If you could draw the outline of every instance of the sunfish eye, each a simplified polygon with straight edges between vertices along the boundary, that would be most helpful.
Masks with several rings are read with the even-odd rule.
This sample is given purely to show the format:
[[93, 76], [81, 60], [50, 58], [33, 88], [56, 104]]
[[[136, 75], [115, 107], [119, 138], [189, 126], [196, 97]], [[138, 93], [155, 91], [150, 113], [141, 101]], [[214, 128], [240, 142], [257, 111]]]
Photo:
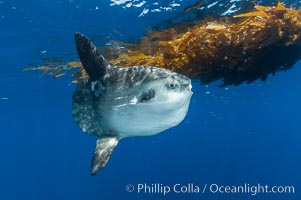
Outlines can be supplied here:
[[174, 83], [169, 83], [168, 86], [170, 89], [175, 89], [177, 85]]
[[140, 96], [139, 102], [143, 102], [141, 103], [148, 101], [153, 98], [155, 97], [155, 90], [154, 89], [150, 89], [150, 90], [144, 93]]

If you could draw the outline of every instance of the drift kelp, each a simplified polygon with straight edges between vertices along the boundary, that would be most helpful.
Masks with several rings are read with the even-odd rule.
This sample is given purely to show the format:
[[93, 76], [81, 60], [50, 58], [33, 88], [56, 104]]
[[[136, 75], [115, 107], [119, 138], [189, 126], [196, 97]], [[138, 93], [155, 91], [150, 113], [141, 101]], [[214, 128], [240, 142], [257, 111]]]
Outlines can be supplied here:
[[[258, 79], [265, 80], [269, 74], [284, 70], [291, 68], [298, 59], [301, 58], [300, 50], [301, 24], [301, 15], [300, 11], [285, 7], [280, 2], [275, 6], [272, 7], [256, 5], [254, 11], [241, 14], [232, 17], [222, 18], [214, 20], [210, 19], [182, 23], [160, 31], [150, 31], [148, 36], [142, 38], [138, 44], [128, 44], [116, 42], [116, 45], [122, 45], [126, 49], [105, 49], [112, 59], [108, 60], [111, 64], [123, 67], [139, 65], [160, 67], [172, 70], [194, 78], [199, 78], [203, 83], [207, 83], [221, 79], [224, 81], [224, 85], [233, 84], [237, 85], [245, 81], [250, 82]], [[87, 77], [79, 62], [71, 62], [58, 70], [58, 67], [47, 66], [43, 66], [44, 74], [49, 74], [59, 77], [63, 75], [70, 69], [77, 68], [80, 70], [72, 74], [75, 83]]]

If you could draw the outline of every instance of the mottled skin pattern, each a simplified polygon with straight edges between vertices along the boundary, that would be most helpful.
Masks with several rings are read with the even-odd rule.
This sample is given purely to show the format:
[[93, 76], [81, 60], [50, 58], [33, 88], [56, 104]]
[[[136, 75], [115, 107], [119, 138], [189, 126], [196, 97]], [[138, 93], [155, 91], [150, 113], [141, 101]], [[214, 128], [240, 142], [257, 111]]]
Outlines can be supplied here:
[[[96, 81], [92, 82], [86, 81], [79, 82], [76, 90], [73, 95], [73, 115], [76, 122], [84, 132], [92, 135], [96, 135], [100, 136], [106, 134], [118, 135], [120, 133], [115, 133], [114, 130], [108, 128], [101, 118], [104, 117], [102, 113], [126, 102], [130, 102], [137, 94], [137, 90], [141, 90], [147, 83], [161, 79], [166, 79], [171, 77], [177, 81], [183, 81], [183, 88], [179, 88], [180, 90], [187, 87], [190, 83], [190, 80], [184, 76], [165, 69], [155, 67], [133, 66], [134, 67], [122, 68], [112, 68], [109, 74], [101, 81]], [[143, 95], [146, 93], [140, 93]]]

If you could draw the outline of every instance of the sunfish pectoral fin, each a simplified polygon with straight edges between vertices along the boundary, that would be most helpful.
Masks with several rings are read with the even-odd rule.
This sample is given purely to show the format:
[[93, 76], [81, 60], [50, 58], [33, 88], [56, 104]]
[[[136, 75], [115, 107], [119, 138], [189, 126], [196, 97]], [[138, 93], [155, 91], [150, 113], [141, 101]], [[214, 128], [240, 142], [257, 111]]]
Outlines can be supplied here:
[[92, 81], [98, 80], [98, 79], [103, 77], [111, 67], [110, 65], [97, 49], [96, 47], [89, 38], [84, 35], [80, 33], [76, 32], [75, 35], [75, 40], [77, 48], [77, 51], [82, 64], [85, 70], [89, 76], [89, 79]]
[[98, 171], [106, 165], [113, 151], [117, 145], [119, 141], [119, 138], [115, 136], [102, 136], [102, 137], [98, 139], [96, 143], [96, 147], [93, 155], [91, 169], [91, 173], [92, 175], [96, 175]]

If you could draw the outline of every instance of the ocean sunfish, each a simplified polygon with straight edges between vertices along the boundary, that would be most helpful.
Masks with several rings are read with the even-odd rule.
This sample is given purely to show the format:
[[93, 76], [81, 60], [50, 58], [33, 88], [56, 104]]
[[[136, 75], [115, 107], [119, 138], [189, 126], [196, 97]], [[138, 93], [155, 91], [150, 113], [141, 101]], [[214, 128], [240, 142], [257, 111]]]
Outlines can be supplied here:
[[72, 113], [75, 121], [84, 132], [90, 135], [94, 135], [98, 137], [94, 154], [92, 159], [91, 174], [94, 175], [102, 168], [106, 165], [114, 149], [120, 140], [127, 137], [142, 136], [149, 136], [154, 135], [179, 124], [186, 116], [192, 94], [191, 87], [191, 80], [185, 76], [166, 69], [150, 66], [135, 66], [124, 68], [115, 67], [110, 65], [97, 49], [95, 45], [84, 35], [79, 33], [75, 33], [75, 38], [78, 54], [84, 68], [90, 79], [79, 82], [76, 89], [73, 94], [72, 105]]

